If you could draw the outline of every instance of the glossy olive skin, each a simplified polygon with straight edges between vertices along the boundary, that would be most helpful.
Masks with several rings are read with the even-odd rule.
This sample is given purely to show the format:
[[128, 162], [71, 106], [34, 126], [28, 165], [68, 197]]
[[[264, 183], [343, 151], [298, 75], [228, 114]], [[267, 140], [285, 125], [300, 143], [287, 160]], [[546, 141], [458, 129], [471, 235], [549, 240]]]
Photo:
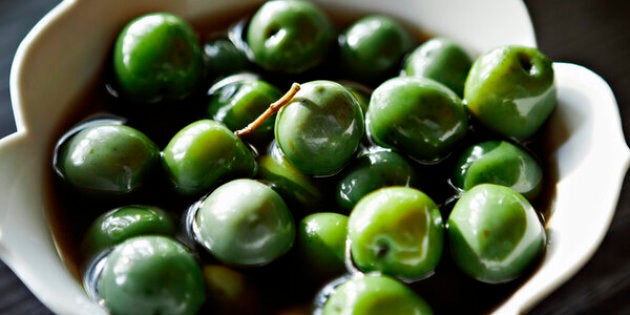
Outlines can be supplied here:
[[447, 156], [458, 142], [465, 136], [468, 128], [468, 116], [461, 99], [453, 92], [445, 86], [430, 79], [418, 77], [397, 77], [386, 81], [376, 88], [372, 94], [369, 107], [366, 116], [366, 124], [369, 136], [377, 144], [383, 147], [396, 149], [415, 160], [424, 163], [435, 163]]
[[155, 314], [191, 315], [197, 312], [205, 300], [205, 285], [201, 270], [194, 257], [187, 248], [170, 238], [162, 236], [138, 236], [127, 240], [116, 246], [108, 257], [97, 285], [100, 297], [104, 299], [104, 304], [112, 314], [150, 315]]
[[371, 274], [357, 276], [350, 278], [337, 287], [322, 308], [322, 315], [340, 315], [344, 314], [363, 315], [392, 314], [405, 314], [424, 315], [433, 314], [431, 307], [419, 296], [412, 290], [401, 282], [385, 275]]
[[[282, 92], [276, 87], [263, 80], [231, 80], [231, 77], [225, 79], [211, 87], [209, 91], [208, 112], [210, 118], [226, 125], [230, 130], [235, 131], [243, 128], [252, 122], [269, 107], [269, 105], [277, 100], [282, 96]], [[269, 142], [273, 136], [273, 132], [275, 117], [274, 115], [254, 131], [248, 138], [258, 142], [264, 141]], [[228, 83], [224, 83], [227, 79]]]
[[176, 225], [168, 213], [157, 207], [141, 205], [130, 205], [113, 209], [104, 213], [95, 219], [88, 229], [82, 243], [82, 250], [85, 256], [89, 257], [97, 254], [120, 243], [129, 238], [142, 235], [165, 235], [170, 236], [174, 235], [176, 229]]
[[509, 187], [522, 194], [530, 200], [535, 199], [541, 189], [543, 182], [543, 171], [540, 165], [535, 158], [523, 149], [516, 145], [506, 141], [487, 141], [473, 145], [466, 149], [461, 155], [455, 169], [454, 184], [458, 187], [464, 190], [468, 190], [480, 183], [492, 183]]
[[274, 141], [269, 147], [267, 154], [262, 155], [257, 159], [258, 165], [258, 171], [256, 177], [262, 180], [279, 193], [295, 214], [304, 214], [319, 210], [323, 203], [323, 193], [315, 183], [313, 178], [304, 174], [299, 170], [287, 159]]
[[351, 243], [350, 248], [353, 261], [358, 269], [365, 272], [378, 271], [405, 280], [417, 280], [430, 276], [441, 259], [444, 229], [441, 214], [436, 204], [424, 193], [416, 189], [408, 187], [387, 187], [372, 192], [359, 201], [350, 214], [348, 225], [348, 238]]
[[160, 151], [156, 144], [143, 133], [135, 128], [115, 123], [102, 123], [88, 126], [70, 137], [57, 148], [55, 167], [58, 173], [67, 183], [81, 191], [96, 194], [117, 195], [131, 193], [137, 191], [147, 184], [150, 177], [159, 167]]
[[223, 182], [232, 178], [243, 177], [251, 177], [255, 174], [257, 166], [252, 152], [236, 135], [221, 123], [207, 119], [203, 119], [194, 122], [185, 127], [176, 134], [163, 150], [163, 165], [176, 190], [181, 194], [192, 195], [203, 193]]
[[363, 113], [357, 100], [348, 90], [341, 85], [332, 81], [320, 80], [304, 83], [293, 99], [278, 112], [275, 124], [275, 139], [288, 160], [304, 174], [326, 176], [340, 171], [355, 153], [361, 141], [364, 131]]
[[196, 240], [216, 258], [227, 264], [241, 266], [260, 266], [268, 264], [284, 254], [293, 246], [295, 235], [295, 224], [288, 208], [280, 196], [270, 187], [251, 179], [236, 179], [220, 186], [207, 196], [203, 198], [194, 219], [193, 230]]
[[337, 204], [345, 210], [350, 211], [360, 199], [369, 193], [380, 188], [391, 186], [408, 186], [414, 184], [416, 180], [416, 176], [415, 171], [409, 161], [399, 154], [391, 150], [378, 147], [372, 147], [360, 153], [357, 158], [348, 165], [342, 174], [336, 190]]
[[266, 70], [290, 73], [301, 73], [318, 65], [322, 62], [334, 45], [335, 35], [334, 25], [325, 12], [310, 1], [280, 0], [266, 1], [251, 18], [246, 34], [246, 40], [252, 53], [254, 62]]
[[225, 76], [243, 71], [250, 67], [250, 63], [245, 53], [236, 47], [233, 42], [226, 38], [216, 38], [210, 40], [203, 45], [203, 50], [207, 71], [209, 77], [218, 77]]
[[534, 265], [543, 252], [546, 244], [546, 233], [535, 210], [524, 196], [507, 187], [493, 184], [480, 184], [465, 192], [454, 206], [448, 220], [447, 232], [452, 256], [455, 263], [461, 270], [476, 280], [487, 283], [503, 283], [516, 279]]
[[550, 115], [557, 103], [556, 90], [554, 83], [554, 72], [551, 60], [541, 52], [535, 48], [519, 46], [503, 46], [485, 53], [474, 62], [465, 84], [464, 98], [471, 113], [487, 128], [507, 137], [518, 139], [527, 139], [537, 132]]
[[339, 66], [352, 78], [371, 81], [390, 75], [398, 68], [403, 55], [413, 48], [414, 42], [408, 31], [397, 21], [387, 16], [381, 15], [368, 15], [356, 21], [339, 35]]
[[331, 212], [319, 212], [308, 215], [299, 222], [297, 244], [299, 250], [302, 258], [308, 265], [308, 272], [320, 278], [329, 278], [333, 276], [338, 276], [344, 273], [345, 269], [345, 249], [347, 233], [348, 216], [342, 214]]
[[406, 57], [403, 67], [404, 74], [408, 76], [417, 76], [430, 78], [445, 85], [455, 92], [458, 96], [462, 97], [465, 83], [469, 71], [473, 61], [466, 51], [459, 45], [445, 38], [436, 37], [428, 40], [417, 47]]
[[191, 26], [181, 18], [169, 13], [151, 13], [139, 17], [128, 23], [118, 36], [113, 52], [113, 69], [118, 87], [123, 95], [136, 101], [149, 103], [164, 100], [171, 100], [183, 98], [193, 92], [201, 82], [205, 76], [203, 53], [195, 32]]

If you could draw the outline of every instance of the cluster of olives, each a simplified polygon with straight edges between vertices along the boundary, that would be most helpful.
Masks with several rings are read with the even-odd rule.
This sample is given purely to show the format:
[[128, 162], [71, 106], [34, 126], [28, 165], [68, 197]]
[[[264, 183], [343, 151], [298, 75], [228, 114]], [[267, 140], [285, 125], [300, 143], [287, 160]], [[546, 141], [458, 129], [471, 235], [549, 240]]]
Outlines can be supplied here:
[[[375, 14], [366, 16], [339, 30], [324, 10], [310, 2], [299, 0], [270, 0], [224, 34], [200, 41], [196, 31], [185, 20], [168, 13], [150, 13], [134, 19], [121, 31], [113, 49], [109, 88], [114, 117], [86, 121], [64, 134], [55, 149], [53, 167], [68, 191], [85, 199], [87, 206], [116, 205], [98, 212], [81, 237], [81, 248], [95, 297], [114, 314], [196, 314], [203, 306], [213, 311], [246, 312], [247, 277], [252, 274], [271, 281], [291, 263], [307, 281], [317, 314], [382, 314], [429, 314], [433, 307], [411, 288], [434, 274], [442, 260], [451, 259], [461, 272], [482, 283], [506, 283], [529, 271], [544, 251], [546, 235], [539, 213], [532, 205], [542, 190], [544, 172], [537, 155], [524, 145], [539, 131], [556, 104], [551, 63], [538, 49], [518, 46], [501, 46], [474, 59], [460, 46], [442, 37], [421, 42], [407, 27], [391, 17]], [[164, 143], [151, 136], [160, 132], [169, 134]], [[277, 274], [259, 276], [266, 267]]]

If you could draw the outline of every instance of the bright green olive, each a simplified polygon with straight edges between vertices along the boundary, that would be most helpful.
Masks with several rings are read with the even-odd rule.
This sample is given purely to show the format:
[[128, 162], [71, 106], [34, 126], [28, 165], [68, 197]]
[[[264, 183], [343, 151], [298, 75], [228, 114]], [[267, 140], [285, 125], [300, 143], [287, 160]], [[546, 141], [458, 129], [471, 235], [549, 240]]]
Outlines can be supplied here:
[[433, 314], [431, 307], [419, 296], [411, 289], [401, 282], [397, 280], [384, 275], [372, 274], [361, 275], [350, 278], [336, 287], [322, 308], [322, 315], [343, 315], [347, 314], [360, 315], [403, 314], [424, 315]]
[[359, 154], [357, 158], [348, 165], [342, 174], [337, 187], [337, 204], [349, 212], [360, 199], [369, 193], [380, 188], [391, 186], [408, 186], [414, 184], [416, 180], [415, 171], [409, 161], [399, 154], [391, 150], [378, 147], [373, 147]]
[[[276, 87], [262, 80], [232, 80], [231, 76], [211, 87], [208, 93], [209, 97], [208, 114], [214, 120], [223, 123], [232, 131], [236, 131], [245, 127], [252, 122], [269, 107], [269, 105], [277, 100], [282, 96], [282, 92]], [[255, 142], [270, 141], [273, 136], [273, 132], [275, 116], [268, 119], [251, 134], [248, 138]]]
[[293, 246], [295, 235], [295, 224], [292, 216], [284, 201], [273, 189], [257, 181], [249, 179], [237, 179], [222, 185], [202, 199], [193, 224], [193, 232], [197, 241], [215, 257], [225, 263], [240, 266], [259, 266], [268, 264], [284, 254]]
[[384, 82], [373, 91], [366, 117], [367, 132], [374, 142], [381, 146], [395, 149], [418, 161], [425, 163], [436, 163], [448, 155], [456, 144], [465, 136], [468, 126], [467, 112], [460, 98], [444, 85], [430, 79], [418, 77], [397, 77]]
[[118, 36], [115, 44], [113, 56], [113, 67], [118, 86], [125, 96], [141, 102], [155, 102], [163, 99], [167, 100], [180, 99], [190, 94], [197, 88], [204, 78], [204, 66], [203, 53], [195, 32], [189, 24], [181, 18], [169, 13], [151, 13], [139, 17], [128, 23]]
[[348, 216], [331, 212], [319, 212], [308, 215], [301, 220], [298, 226], [298, 232], [297, 245], [304, 261], [308, 264], [309, 268], [308, 272], [313, 273], [318, 277], [328, 278], [341, 275], [345, 270], [345, 249], [347, 233]]
[[509, 187], [522, 194], [530, 200], [533, 200], [538, 194], [541, 189], [543, 181], [543, 172], [541, 167], [537, 161], [527, 152], [516, 145], [506, 141], [487, 141], [472, 146], [465, 150], [462, 154], [456, 166], [454, 180], [455, 185], [464, 190], [468, 190], [480, 183], [492, 183]]
[[465, 192], [456, 203], [449, 217], [447, 231], [452, 257], [458, 267], [473, 278], [485, 283], [501, 283], [510, 281], [517, 278], [532, 267], [544, 251], [546, 240], [545, 230], [535, 210], [524, 196], [507, 187], [493, 184], [480, 184]]
[[279, 110], [275, 125], [275, 139], [288, 160], [305, 174], [314, 175], [330, 175], [340, 171], [355, 153], [361, 141], [364, 131], [363, 115], [359, 104], [355, 97], [345, 88], [340, 84], [330, 81], [321, 80], [304, 83], [301, 88], [290, 102]]
[[464, 98], [471, 113], [486, 127], [504, 136], [519, 139], [527, 139], [537, 132], [550, 115], [557, 103], [554, 81], [554, 72], [551, 60], [536, 48], [517, 46], [502, 46], [484, 54], [475, 61], [471, 69], [465, 85]]
[[173, 220], [168, 213], [158, 207], [139, 205], [130, 205], [113, 209], [104, 213], [95, 219], [88, 229], [82, 243], [82, 250], [86, 257], [91, 257], [122, 242], [127, 239], [135, 236], [155, 234], [164, 235], [174, 235], [176, 228]]
[[196, 314], [205, 300], [205, 287], [203, 275], [197, 262], [189, 250], [173, 239], [162, 236], [138, 236], [127, 240], [117, 245], [107, 258], [101, 275], [98, 281], [98, 292], [105, 305], [112, 314], [118, 314], [151, 315], [155, 314], [190, 315]]
[[178, 192], [190, 195], [206, 192], [223, 181], [239, 177], [252, 177], [256, 171], [256, 163], [251, 151], [235, 134], [222, 124], [212, 120], [204, 119], [192, 123], [185, 127], [177, 133], [163, 150], [163, 164], [166, 171]]
[[150, 177], [159, 167], [160, 154], [158, 146], [142, 132], [134, 128], [116, 123], [98, 123], [87, 126], [75, 134], [70, 136], [56, 148], [55, 168], [60, 176], [68, 183], [79, 190], [91, 193], [102, 194], [125, 194], [134, 192], [146, 185]]
[[233, 42], [226, 38], [216, 38], [204, 43], [203, 50], [207, 67], [207, 71], [210, 76], [223, 76], [245, 71], [249, 66], [249, 61], [245, 53], [236, 47]]
[[352, 78], [370, 82], [376, 79], [381, 79], [388, 76], [393, 76], [398, 68], [403, 55], [413, 48], [414, 43], [411, 35], [399, 22], [387, 16], [381, 15], [369, 15], [358, 20], [339, 35], [339, 59], [340, 67]]
[[296, 0], [272, 0], [264, 3], [252, 17], [246, 32], [246, 39], [253, 56], [254, 61], [263, 68], [267, 70], [289, 73], [300, 73], [319, 65], [324, 59], [334, 46], [335, 36], [334, 26], [326, 13], [310, 1]]
[[408, 55], [402, 68], [406, 76], [417, 76], [430, 78], [443, 84], [448, 87], [461, 97], [463, 93], [465, 81], [472, 64], [472, 59], [464, 49], [457, 44], [445, 38], [432, 38], [419, 46]]
[[406, 187], [387, 187], [372, 192], [359, 201], [350, 214], [348, 225], [348, 238], [351, 243], [350, 248], [353, 261], [359, 270], [366, 272], [377, 271], [405, 280], [417, 280], [431, 275], [439, 262], [441, 257], [443, 244], [443, 224], [441, 214], [436, 204], [425, 194], [417, 189]]
[[313, 178], [304, 174], [288, 161], [274, 140], [271, 145], [268, 153], [258, 158], [258, 167], [257, 177], [265, 182], [280, 194], [294, 212], [296, 214], [303, 214], [312, 212], [317, 210], [321, 207], [324, 200], [323, 195], [320, 189], [315, 183]]

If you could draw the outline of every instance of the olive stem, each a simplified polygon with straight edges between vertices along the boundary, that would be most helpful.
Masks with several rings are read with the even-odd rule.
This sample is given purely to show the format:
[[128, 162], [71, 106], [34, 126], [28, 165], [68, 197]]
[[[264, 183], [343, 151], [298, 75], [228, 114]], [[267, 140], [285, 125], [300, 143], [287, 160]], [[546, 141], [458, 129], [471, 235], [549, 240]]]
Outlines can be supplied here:
[[301, 88], [300, 84], [296, 83], [293, 83], [289, 90], [279, 99], [271, 104], [265, 111], [252, 122], [250, 124], [243, 128], [234, 132], [237, 137], [241, 138], [253, 132], [268, 119], [279, 111], [280, 109], [291, 101], [295, 95]]

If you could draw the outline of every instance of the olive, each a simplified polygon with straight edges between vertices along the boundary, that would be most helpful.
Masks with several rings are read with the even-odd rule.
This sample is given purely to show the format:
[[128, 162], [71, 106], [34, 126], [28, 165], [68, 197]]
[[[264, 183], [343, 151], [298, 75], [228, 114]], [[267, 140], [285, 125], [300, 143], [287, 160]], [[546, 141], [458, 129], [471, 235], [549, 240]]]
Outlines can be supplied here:
[[297, 0], [272, 0], [264, 3], [253, 15], [246, 32], [246, 40], [253, 56], [254, 62], [266, 70], [290, 73], [300, 73], [319, 65], [325, 58], [335, 43], [335, 29], [332, 22], [323, 10], [310, 1]]
[[509, 45], [494, 49], [482, 55], [475, 60], [465, 83], [464, 98], [469, 110], [484, 126], [504, 136], [519, 139], [527, 139], [537, 132], [550, 115], [557, 103], [554, 81], [554, 72], [551, 60], [538, 49], [529, 47]]
[[323, 194], [312, 178], [304, 174], [288, 161], [282, 152], [277, 146], [276, 142], [273, 141], [267, 154], [262, 155], [257, 159], [258, 167], [257, 178], [265, 182], [280, 194], [294, 212], [296, 214], [301, 214], [313, 212], [323, 205]]
[[[261, 79], [249, 80], [234, 80], [233, 77], [229, 77], [213, 85], [209, 91], [209, 102], [208, 109], [209, 117], [214, 120], [223, 123], [232, 131], [236, 131], [245, 127], [252, 122], [269, 107], [269, 105], [277, 100], [282, 96], [282, 92], [276, 87]], [[269, 142], [273, 136], [273, 132], [275, 116], [273, 116], [252, 132], [250, 138], [252, 142]]]
[[203, 119], [194, 122], [183, 128], [172, 138], [163, 151], [163, 165], [176, 190], [181, 194], [192, 195], [206, 192], [222, 182], [233, 178], [254, 176], [257, 167], [253, 154], [244, 142], [231, 131], [221, 123], [207, 119]]
[[268, 264], [284, 254], [293, 246], [295, 235], [295, 224], [292, 216], [284, 201], [273, 189], [257, 181], [250, 179], [236, 179], [220, 186], [206, 196], [202, 198], [192, 226], [195, 239], [216, 258], [225, 263], [240, 266], [260, 266]]
[[412, 51], [406, 58], [403, 67], [404, 74], [408, 76], [417, 76], [426, 77], [440, 82], [448, 87], [461, 97], [463, 96], [464, 85], [469, 71], [472, 64], [472, 59], [462, 47], [455, 43], [445, 38], [435, 37], [423, 43]]
[[303, 259], [308, 265], [309, 269], [308, 272], [319, 278], [329, 278], [333, 276], [338, 276], [344, 273], [345, 269], [345, 249], [347, 233], [348, 216], [332, 212], [317, 212], [309, 215], [303, 218], [298, 225], [297, 244]]
[[203, 272], [207, 288], [209, 298], [207, 304], [212, 305], [212, 314], [223, 315], [240, 314], [238, 315], [259, 314], [262, 306], [260, 293], [254, 282], [248, 274], [221, 264], [213, 264], [203, 266]]
[[364, 133], [363, 113], [357, 100], [348, 90], [341, 85], [331, 81], [319, 80], [305, 83], [290, 102], [279, 110], [275, 124], [275, 138], [278, 145], [289, 161], [305, 174], [322, 176], [334, 174], [341, 170], [352, 157], [358, 148]]
[[465, 136], [468, 128], [468, 119], [466, 110], [460, 98], [444, 85], [430, 79], [418, 77], [396, 77], [388, 80], [376, 88], [372, 94], [366, 117], [366, 124], [369, 136], [377, 144], [384, 147], [395, 149], [422, 163], [433, 163], [438, 162], [448, 155], [452, 150]]
[[124, 95], [134, 100], [142, 102], [150, 102], [179, 99], [191, 94], [204, 79], [204, 62], [202, 48], [192, 27], [184, 20], [172, 14], [159, 12], [142, 15], [129, 22], [119, 34], [113, 52], [113, 69], [118, 87]]
[[242, 50], [238, 49], [232, 41], [226, 38], [215, 38], [210, 40], [203, 45], [203, 50], [206, 62], [208, 76], [218, 77], [225, 76], [241, 72], [245, 70], [249, 67], [249, 61], [246, 54]]
[[461, 270], [476, 280], [487, 283], [501, 283], [514, 280], [531, 268], [542, 254], [546, 243], [546, 235], [545, 230], [535, 210], [525, 197], [508, 187], [492, 184], [480, 184], [463, 193], [454, 206], [448, 220], [447, 232], [452, 256], [455, 263]]
[[516, 145], [506, 141], [487, 141], [473, 145], [466, 149], [461, 155], [455, 169], [454, 180], [454, 184], [458, 187], [464, 190], [468, 190], [480, 183], [493, 183], [509, 187], [522, 194], [531, 201], [536, 197], [541, 189], [543, 181], [543, 172], [541, 166], [528, 152]]
[[352, 78], [370, 82], [390, 75], [397, 69], [404, 54], [413, 48], [414, 42], [412, 37], [406, 29], [397, 21], [388, 16], [380, 15], [368, 15], [356, 21], [339, 35], [339, 64], [346, 74]]
[[352, 277], [343, 282], [333, 290], [330, 296], [323, 306], [321, 314], [326, 315], [345, 314], [368, 315], [391, 314], [407, 314], [422, 315], [433, 314], [431, 307], [419, 296], [412, 290], [404, 284], [397, 280], [385, 275], [375, 274], [366, 274]]
[[98, 281], [98, 293], [103, 300], [105, 305], [112, 314], [123, 314], [146, 315], [158, 314], [189, 315], [196, 314], [205, 300], [205, 286], [202, 272], [194, 257], [188, 249], [173, 239], [162, 236], [139, 236], [128, 239], [116, 246], [106, 259], [103, 269]]
[[369, 193], [380, 188], [391, 186], [409, 186], [415, 183], [416, 179], [415, 170], [407, 159], [394, 151], [374, 146], [365, 150], [345, 168], [338, 183], [336, 192], [337, 204], [345, 210], [350, 211], [360, 199]]
[[429, 196], [416, 189], [408, 187], [387, 187], [375, 191], [362, 198], [350, 213], [348, 225], [348, 238], [350, 242], [350, 252], [354, 263], [359, 270], [366, 272], [376, 271], [402, 279], [411, 281], [425, 278], [431, 275], [441, 258], [443, 243], [443, 224], [441, 214], [437, 206]]
[[160, 151], [156, 144], [143, 133], [134, 128], [114, 122], [110, 123], [105, 122], [89, 125], [70, 136], [57, 146], [54, 164], [57, 172], [67, 183], [81, 191], [97, 194], [127, 194], [137, 191], [142, 187], [147, 184], [152, 173], [159, 167]]
[[131, 237], [143, 235], [157, 234], [171, 236], [175, 234], [175, 223], [168, 213], [157, 207], [141, 205], [129, 205], [110, 210], [97, 217], [89, 227], [83, 240], [82, 245], [82, 250], [86, 257], [91, 257], [118, 244]]

